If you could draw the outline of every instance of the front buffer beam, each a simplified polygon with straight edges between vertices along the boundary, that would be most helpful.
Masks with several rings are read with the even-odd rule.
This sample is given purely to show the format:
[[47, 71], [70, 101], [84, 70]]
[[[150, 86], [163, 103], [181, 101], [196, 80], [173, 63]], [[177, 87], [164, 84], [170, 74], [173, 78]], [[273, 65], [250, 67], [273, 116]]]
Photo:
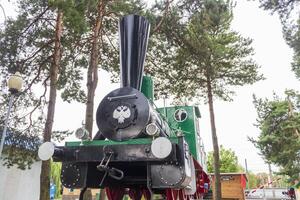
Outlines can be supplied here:
[[[54, 162], [62, 162], [61, 179], [63, 185], [68, 188], [82, 188], [86, 187], [91, 188], [118, 187], [138, 187], [136, 186], [148, 187], [149, 183], [150, 182], [151, 188], [161, 189], [170, 187], [177, 188], [183, 187], [181, 184], [185, 179], [185, 159], [188, 149], [183, 137], [170, 139], [172, 146], [172, 150], [169, 156], [165, 158], [158, 158], [154, 156], [151, 150], [151, 141], [140, 144], [123, 144], [119, 143], [115, 144], [106, 144], [106, 141], [100, 144], [92, 144], [87, 145], [78, 143], [78, 145], [68, 145], [59, 147], [55, 147], [53, 158]], [[174, 176], [177, 179], [172, 182], [161, 179], [161, 173], [169, 173], [170, 169], [175, 172], [177, 168], [179, 173]], [[165, 176], [171, 180], [169, 176]]]

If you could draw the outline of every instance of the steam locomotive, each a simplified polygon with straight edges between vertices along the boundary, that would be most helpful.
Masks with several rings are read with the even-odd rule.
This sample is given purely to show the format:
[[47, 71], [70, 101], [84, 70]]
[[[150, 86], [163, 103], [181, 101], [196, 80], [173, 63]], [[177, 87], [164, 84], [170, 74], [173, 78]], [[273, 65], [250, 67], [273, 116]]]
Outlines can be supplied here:
[[75, 134], [82, 141], [66, 142], [65, 146], [55, 146], [51, 143], [44, 143], [39, 149], [39, 156], [43, 161], [52, 157], [54, 162], [62, 162], [61, 179], [63, 186], [67, 188], [81, 188], [80, 200], [86, 188], [105, 188], [109, 200], [121, 200], [126, 193], [133, 199], [140, 200], [144, 195], [144, 199], [152, 199], [153, 194], [161, 194], [166, 200], [185, 199], [201, 199], [208, 188], [209, 182], [205, 167], [205, 154], [199, 131], [198, 122], [200, 115], [198, 107], [190, 106], [182, 106], [166, 107], [157, 109], [153, 104], [153, 82], [150, 76], [143, 76], [143, 72], [150, 27], [149, 23], [145, 18], [135, 15], [130, 15], [121, 19], [119, 24], [120, 42], [121, 87], [111, 92], [105, 96], [99, 105], [96, 114], [96, 120], [99, 131], [92, 140], [87, 137], [87, 131], [83, 128], [78, 129]]

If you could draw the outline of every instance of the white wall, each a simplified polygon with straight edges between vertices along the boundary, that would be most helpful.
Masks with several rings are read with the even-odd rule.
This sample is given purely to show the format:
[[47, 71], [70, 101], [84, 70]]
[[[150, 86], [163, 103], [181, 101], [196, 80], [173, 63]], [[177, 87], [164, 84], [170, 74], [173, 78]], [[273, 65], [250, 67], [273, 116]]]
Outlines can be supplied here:
[[0, 159], [0, 200], [39, 200], [39, 191], [40, 187], [39, 180], [40, 182], [41, 162], [39, 161], [32, 164], [31, 169], [27, 170], [21, 170], [16, 167], [12, 167], [8, 169], [8, 168], [2, 165], [2, 161]]

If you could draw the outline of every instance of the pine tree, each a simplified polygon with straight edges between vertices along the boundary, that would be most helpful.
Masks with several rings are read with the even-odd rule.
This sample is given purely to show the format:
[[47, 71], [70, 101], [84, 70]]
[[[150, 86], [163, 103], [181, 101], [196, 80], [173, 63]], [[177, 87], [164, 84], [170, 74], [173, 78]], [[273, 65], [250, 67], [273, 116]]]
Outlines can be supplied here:
[[237, 32], [230, 30], [230, 25], [233, 17], [232, 12], [232, 5], [230, 1], [214, 1], [208, 0], [203, 2], [195, 1], [189, 1], [189, 4], [181, 5], [178, 4], [170, 9], [170, 13], [161, 30], [162, 36], [165, 40], [163, 49], [167, 49], [168, 55], [163, 57], [158, 54], [156, 58], [160, 65], [165, 65], [165, 67], [156, 67], [157, 71], [158, 79], [164, 81], [157, 81], [158, 89], [163, 92], [173, 94], [175, 99], [194, 100], [204, 98], [207, 103], [208, 101], [211, 124], [211, 128], [214, 151], [214, 166], [216, 195], [216, 199], [221, 199], [221, 195], [219, 153], [219, 149], [217, 137], [213, 104], [214, 98], [219, 98], [223, 100], [231, 100], [231, 95], [234, 93], [231, 86], [241, 86], [247, 84], [251, 84], [263, 78], [258, 72], [258, 67], [250, 57], [253, 53], [251, 46], [251, 40], [240, 36]]
[[[61, 38], [63, 26], [62, 27], [63, 19], [63, 12], [59, 7], [57, 10], [57, 14], [55, 32], [54, 46], [53, 55], [53, 59], [52, 63], [50, 67], [50, 85], [49, 100], [47, 114], [43, 139], [44, 142], [48, 142], [51, 141], [51, 137], [54, 117], [56, 100], [57, 92], [57, 81], [58, 73], [60, 65], [61, 57]], [[42, 164], [40, 179], [41, 179], [40, 184], [40, 200], [45, 200], [50, 198], [49, 190], [50, 186], [50, 160], [46, 161], [43, 161]]]
[[281, 99], [275, 95], [273, 100], [254, 98], [254, 104], [256, 108], [258, 116], [257, 121], [257, 125], [261, 132], [257, 139], [249, 138], [260, 151], [266, 161], [273, 163], [281, 167], [281, 174], [290, 176], [293, 180], [299, 178], [300, 167], [299, 166], [300, 160], [299, 156], [300, 142], [300, 114], [299, 109], [300, 95], [292, 90], [287, 90], [285, 99]]

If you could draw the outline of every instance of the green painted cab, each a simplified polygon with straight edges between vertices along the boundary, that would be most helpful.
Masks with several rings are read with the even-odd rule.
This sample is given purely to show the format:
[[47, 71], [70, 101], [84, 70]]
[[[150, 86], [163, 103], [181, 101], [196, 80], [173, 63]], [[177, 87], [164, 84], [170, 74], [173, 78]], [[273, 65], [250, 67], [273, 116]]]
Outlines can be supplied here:
[[179, 134], [183, 134], [185, 139], [189, 146], [190, 151], [195, 159], [205, 168], [206, 164], [206, 157], [202, 140], [200, 136], [199, 123], [199, 119], [201, 115], [198, 107], [194, 106], [176, 106], [172, 107], [159, 108], [158, 110], [165, 118], [167, 120], [170, 127], [175, 133]]
[[142, 83], [141, 92], [151, 101], [149, 102], [153, 102], [154, 98], [153, 80], [152, 79], [150, 76], [143, 76]]

